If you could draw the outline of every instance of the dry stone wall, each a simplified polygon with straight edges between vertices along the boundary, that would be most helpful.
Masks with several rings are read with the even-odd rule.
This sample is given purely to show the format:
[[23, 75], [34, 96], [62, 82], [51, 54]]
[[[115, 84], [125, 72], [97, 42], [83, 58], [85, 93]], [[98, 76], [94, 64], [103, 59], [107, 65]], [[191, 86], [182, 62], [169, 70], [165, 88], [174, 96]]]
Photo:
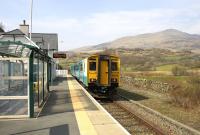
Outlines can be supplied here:
[[150, 89], [160, 92], [168, 92], [168, 91], [173, 89], [173, 86], [167, 83], [165, 83], [158, 81], [152, 80], [148, 80], [144, 78], [135, 78], [127, 76], [125, 76], [121, 77], [122, 86], [123, 85], [127, 85], [129, 87], [136, 87], [146, 89]]

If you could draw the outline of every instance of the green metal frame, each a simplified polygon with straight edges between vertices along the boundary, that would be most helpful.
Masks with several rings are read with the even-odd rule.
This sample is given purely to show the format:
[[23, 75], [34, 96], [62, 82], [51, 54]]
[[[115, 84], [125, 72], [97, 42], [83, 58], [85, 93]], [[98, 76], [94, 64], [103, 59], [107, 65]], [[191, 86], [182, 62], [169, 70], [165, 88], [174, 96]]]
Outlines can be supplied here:
[[29, 115], [32, 119], [34, 116], [34, 99], [33, 84], [33, 62], [34, 54], [32, 51], [31, 54], [29, 58], [29, 105], [30, 109], [29, 111]]
[[48, 61], [47, 63], [47, 89], [49, 92], [49, 87], [50, 83], [48, 82], [52, 82], [50, 80], [51, 76], [50, 72], [51, 74], [50, 69], [51, 69], [51, 65]]

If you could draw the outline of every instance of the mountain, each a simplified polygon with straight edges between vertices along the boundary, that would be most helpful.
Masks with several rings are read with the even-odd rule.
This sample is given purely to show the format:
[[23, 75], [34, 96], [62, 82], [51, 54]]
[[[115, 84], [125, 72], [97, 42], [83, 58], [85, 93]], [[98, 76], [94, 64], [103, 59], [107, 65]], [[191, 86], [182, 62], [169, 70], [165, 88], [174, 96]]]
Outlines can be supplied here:
[[103, 43], [101, 44], [90, 46], [81, 47], [70, 51], [77, 52], [86, 52], [93, 53], [101, 51], [107, 48], [109, 48], [107, 47], [111, 44], [109, 43]]
[[146, 49], [153, 48], [171, 49], [176, 50], [200, 50], [200, 35], [190, 34], [174, 29], [168, 29], [160, 32], [143, 34], [135, 36], [129, 36], [120, 38], [115, 40], [111, 42], [100, 44], [98, 45], [83, 47], [75, 50], [78, 51], [84, 51], [82, 52], [89, 51], [100, 51], [105, 49], [105, 48], [109, 49], [124, 48], [130, 49], [129, 48], [133, 49], [134, 48], [148, 48]]

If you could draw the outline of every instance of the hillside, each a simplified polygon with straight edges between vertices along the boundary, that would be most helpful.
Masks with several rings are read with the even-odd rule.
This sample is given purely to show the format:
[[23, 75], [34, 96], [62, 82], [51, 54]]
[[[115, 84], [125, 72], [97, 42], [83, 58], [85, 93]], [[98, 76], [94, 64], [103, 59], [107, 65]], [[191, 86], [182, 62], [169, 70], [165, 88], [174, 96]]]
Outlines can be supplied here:
[[173, 29], [170, 29], [159, 32], [144, 34], [133, 36], [123, 37], [115, 40], [111, 42], [99, 44], [99, 45], [83, 47], [75, 50], [78, 51], [84, 52], [87, 51], [100, 51], [105, 49], [106, 47], [107, 49], [124, 48], [130, 49], [137, 48], [147, 48], [145, 49], [154, 48], [170, 49], [177, 50], [200, 50], [200, 35], [198, 35], [190, 34]]

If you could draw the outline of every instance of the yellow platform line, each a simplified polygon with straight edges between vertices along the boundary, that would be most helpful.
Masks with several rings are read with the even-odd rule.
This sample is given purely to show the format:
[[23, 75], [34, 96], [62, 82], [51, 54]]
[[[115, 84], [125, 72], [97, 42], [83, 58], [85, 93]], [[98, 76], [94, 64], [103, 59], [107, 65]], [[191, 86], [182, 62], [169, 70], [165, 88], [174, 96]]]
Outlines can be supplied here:
[[[75, 114], [79, 129], [81, 135], [97, 135], [97, 133], [94, 126], [93, 125], [88, 116], [86, 110], [83, 109], [84, 107], [79, 98], [75, 96], [71, 96], [72, 104]], [[70, 80], [68, 80], [68, 84], [70, 95], [75, 95], [75, 93], [80, 93], [80, 91], [78, 91], [78, 90], [74, 88], [73, 82]], [[82, 109], [84, 110], [81, 110]]]

